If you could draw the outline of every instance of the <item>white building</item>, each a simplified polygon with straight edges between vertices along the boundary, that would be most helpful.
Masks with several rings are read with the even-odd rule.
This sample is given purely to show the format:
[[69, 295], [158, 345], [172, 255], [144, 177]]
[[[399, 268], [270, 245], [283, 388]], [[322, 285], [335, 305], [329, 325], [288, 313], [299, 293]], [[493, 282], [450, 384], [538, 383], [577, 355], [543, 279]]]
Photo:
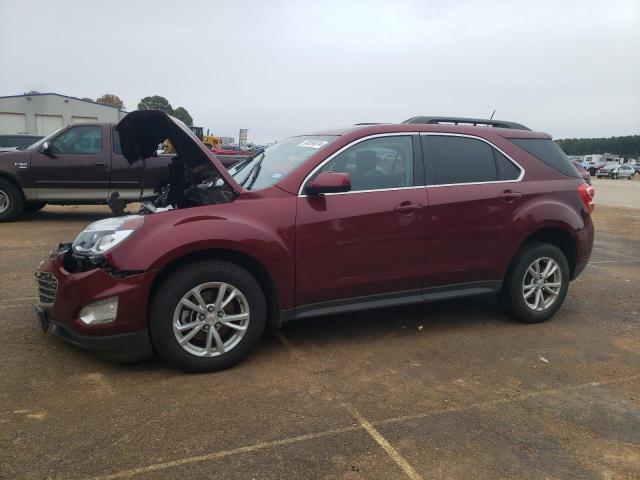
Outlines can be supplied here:
[[24, 133], [42, 135], [46, 135], [65, 125], [80, 122], [117, 122], [128, 113], [114, 107], [55, 93], [44, 93], [40, 94], [7, 96], [0, 97], [0, 134], [9, 134]]

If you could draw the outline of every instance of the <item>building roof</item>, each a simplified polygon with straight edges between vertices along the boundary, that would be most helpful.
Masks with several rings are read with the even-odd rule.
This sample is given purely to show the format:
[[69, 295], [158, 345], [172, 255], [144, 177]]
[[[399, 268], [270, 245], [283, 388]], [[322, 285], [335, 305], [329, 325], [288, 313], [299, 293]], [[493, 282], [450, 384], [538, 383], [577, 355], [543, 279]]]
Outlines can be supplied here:
[[60, 94], [52, 92], [46, 92], [48, 93], [26, 94], [14, 95], [4, 96], [0, 96], [0, 100], [7, 98], [29, 97], [42, 96], [56, 96], [60, 97], [93, 104], [109, 108], [113, 108], [120, 111], [127, 113], [125, 110], [117, 109], [119, 108], [109, 105], [103, 104], [93, 101], [75, 97]]

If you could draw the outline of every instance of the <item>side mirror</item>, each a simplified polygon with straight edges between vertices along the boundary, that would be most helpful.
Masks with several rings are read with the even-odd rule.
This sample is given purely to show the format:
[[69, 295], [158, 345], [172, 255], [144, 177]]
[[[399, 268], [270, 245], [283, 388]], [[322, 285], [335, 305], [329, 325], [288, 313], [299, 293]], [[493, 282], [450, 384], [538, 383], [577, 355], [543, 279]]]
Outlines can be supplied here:
[[52, 156], [52, 151], [51, 144], [47, 141], [46, 141], [42, 144], [41, 149], [41, 153], [48, 156]]
[[313, 196], [329, 193], [337, 193], [346, 192], [351, 190], [351, 184], [349, 176], [347, 173], [330, 172], [322, 172], [305, 186], [305, 194]]

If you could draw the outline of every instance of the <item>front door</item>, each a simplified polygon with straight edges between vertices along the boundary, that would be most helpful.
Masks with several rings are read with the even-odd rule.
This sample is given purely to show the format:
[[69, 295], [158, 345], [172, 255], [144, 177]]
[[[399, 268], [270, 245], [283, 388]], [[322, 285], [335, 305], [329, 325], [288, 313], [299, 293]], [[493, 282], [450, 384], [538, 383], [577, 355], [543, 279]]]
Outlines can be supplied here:
[[339, 300], [362, 299], [380, 294], [418, 295], [423, 284], [426, 240], [424, 213], [427, 202], [418, 136], [402, 135], [376, 137], [359, 142], [328, 161], [315, 174], [325, 171], [344, 172], [349, 174], [352, 186], [351, 192], [310, 196], [302, 195], [298, 197], [296, 229], [296, 305], [301, 306]]
[[48, 155], [40, 151], [34, 151], [31, 158], [31, 171], [37, 191], [38, 200], [45, 201], [70, 201], [68, 202], [106, 201], [109, 188], [109, 177], [110, 159], [109, 138], [104, 138], [102, 125], [73, 125], [66, 129], [50, 140], [50, 154]]

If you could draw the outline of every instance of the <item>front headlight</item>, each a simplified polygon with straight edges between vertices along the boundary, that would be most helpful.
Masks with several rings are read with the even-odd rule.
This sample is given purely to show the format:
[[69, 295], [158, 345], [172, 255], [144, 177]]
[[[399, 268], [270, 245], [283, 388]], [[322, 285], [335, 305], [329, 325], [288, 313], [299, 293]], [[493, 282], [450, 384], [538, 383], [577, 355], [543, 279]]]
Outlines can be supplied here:
[[134, 215], [117, 217], [96, 221], [88, 226], [77, 236], [72, 245], [73, 251], [78, 254], [91, 256], [105, 253], [123, 241], [135, 231], [142, 226], [144, 220], [144, 216]]

